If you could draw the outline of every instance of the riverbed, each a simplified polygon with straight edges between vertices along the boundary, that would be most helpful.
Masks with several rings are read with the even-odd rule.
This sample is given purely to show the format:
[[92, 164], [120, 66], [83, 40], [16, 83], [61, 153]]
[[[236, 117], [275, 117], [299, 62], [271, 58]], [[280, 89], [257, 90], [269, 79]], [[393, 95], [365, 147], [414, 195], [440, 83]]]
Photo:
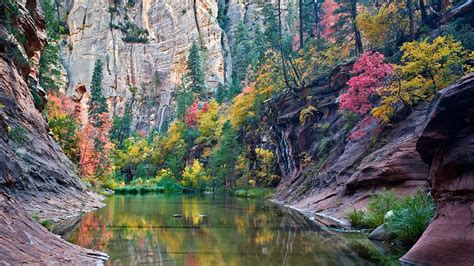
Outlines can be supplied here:
[[85, 214], [75, 225], [63, 233], [62, 237], [68, 241], [83, 247], [103, 251], [110, 255], [109, 265], [135, 265], [140, 264], [163, 265], [259, 265], [265, 266], [276, 265], [360, 265], [390, 263], [396, 263], [400, 254], [380, 243], [368, 241], [365, 234], [347, 233], [339, 233], [322, 229], [316, 224], [295, 211], [267, 201], [252, 199], [243, 199], [225, 195], [184, 195], [152, 194], [148, 195], [114, 195], [106, 199], [104, 208]]

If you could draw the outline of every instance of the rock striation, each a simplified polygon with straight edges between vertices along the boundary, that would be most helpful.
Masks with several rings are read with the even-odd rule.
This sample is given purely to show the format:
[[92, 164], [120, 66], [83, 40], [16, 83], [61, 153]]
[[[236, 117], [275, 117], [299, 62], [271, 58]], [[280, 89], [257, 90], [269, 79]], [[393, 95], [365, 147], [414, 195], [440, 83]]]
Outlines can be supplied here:
[[[70, 33], [62, 44], [62, 55], [69, 82], [67, 90], [68, 95], [72, 95], [79, 89], [83, 87], [89, 90], [95, 61], [99, 59], [104, 63], [104, 93], [108, 99], [112, 111], [116, 114], [121, 114], [127, 101], [134, 100], [133, 110], [135, 129], [144, 129], [161, 128], [165, 119], [169, 116], [171, 95], [181, 80], [182, 75], [186, 70], [186, 62], [189, 49], [194, 41], [199, 41], [203, 44], [208, 87], [213, 90], [230, 75], [226, 69], [225, 56], [223, 47], [227, 45], [227, 41], [217, 21], [218, 9], [217, 1], [207, 0], [178, 1], [160, 0], [117, 1], [101, 0], [93, 1], [85, 0], [75, 0], [72, 5], [63, 4]], [[87, 97], [81, 101], [85, 106]]]
[[47, 124], [39, 110], [46, 101], [45, 94], [37, 84], [39, 58], [45, 42], [44, 20], [37, 0], [18, 1], [18, 14], [12, 17], [11, 22], [24, 38], [17, 38], [8, 31], [6, 25], [0, 24], [0, 229], [0, 264], [4, 261], [15, 264], [21, 264], [63, 262], [90, 263], [102, 261], [103, 256], [96, 257], [92, 251], [73, 246], [47, 231], [31, 219], [32, 215], [44, 219], [60, 220], [75, 214], [102, 206], [101, 197], [93, 193], [87, 192], [86, 188], [75, 173], [73, 165], [50, 135]]
[[432, 196], [436, 200], [437, 208], [435, 218], [415, 245], [401, 260], [408, 263], [434, 265], [474, 265], [474, 133], [474, 74], [470, 74], [452, 85], [439, 92], [429, 109], [423, 131], [415, 146], [423, 160], [430, 165], [429, 176]]
[[321, 78], [303, 89], [286, 93], [271, 102], [271, 107], [268, 111], [268, 124], [272, 125], [267, 134], [276, 147], [278, 162], [283, 175], [283, 180], [280, 185], [275, 200], [283, 202], [301, 210], [316, 212], [333, 217], [345, 224], [344, 215], [347, 210], [354, 208], [364, 208], [371, 196], [385, 189], [395, 189], [397, 194], [403, 195], [427, 188], [428, 167], [416, 150], [416, 142], [422, 132], [426, 105], [421, 105], [410, 115], [403, 115], [399, 122], [385, 126], [369, 125], [367, 134], [356, 141], [347, 137], [354, 129], [354, 121], [338, 112], [338, 97], [345, 91], [352, 63], [338, 66], [330, 75]]

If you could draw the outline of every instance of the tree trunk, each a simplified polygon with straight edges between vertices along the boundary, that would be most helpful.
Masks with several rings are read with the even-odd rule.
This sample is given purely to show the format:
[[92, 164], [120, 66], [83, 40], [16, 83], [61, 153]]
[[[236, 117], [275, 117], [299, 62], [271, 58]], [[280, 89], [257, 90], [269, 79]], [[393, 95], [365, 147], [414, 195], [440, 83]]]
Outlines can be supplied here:
[[303, 0], [299, 0], [299, 31], [300, 45], [300, 49], [303, 49], [304, 45], [304, 32], [303, 15]]
[[410, 40], [413, 40], [415, 37], [415, 32], [414, 17], [413, 4], [412, 0], [406, 0], [407, 9], [408, 13], [409, 21], [409, 28]]
[[281, 0], [278, 0], [277, 3], [278, 7], [277, 8], [278, 13], [279, 33], [279, 46], [281, 58], [282, 65], [284, 78], [286, 86], [289, 88], [291, 88], [289, 82], [286, 64], [284, 56], [283, 45], [283, 40], [282, 42], [283, 37], [282, 30], [282, 17], [281, 4]]
[[314, 0], [314, 15], [315, 19], [314, 26], [314, 30], [311, 31], [313, 35], [314, 33], [312, 32], [316, 31], [315, 34], [315, 37], [318, 39], [320, 39], [321, 36], [320, 35], [319, 25], [320, 21], [319, 12], [320, 14], [319, 0]]
[[355, 40], [355, 46], [356, 54], [358, 55], [362, 53], [363, 51], [363, 47], [361, 34], [358, 28], [356, 23], [357, 11], [357, 0], [352, 0], [351, 3], [351, 17], [352, 21]]
[[420, 11], [422, 20], [422, 24], [425, 25], [429, 24], [428, 23], [428, 17], [425, 4], [424, 1], [425, 0], [419, 0]]

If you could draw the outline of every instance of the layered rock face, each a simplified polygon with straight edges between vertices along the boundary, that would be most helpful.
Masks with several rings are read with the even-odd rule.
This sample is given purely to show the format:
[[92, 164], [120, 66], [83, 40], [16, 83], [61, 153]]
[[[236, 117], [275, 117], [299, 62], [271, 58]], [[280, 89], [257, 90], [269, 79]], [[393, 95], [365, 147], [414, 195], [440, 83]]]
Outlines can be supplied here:
[[394, 189], [400, 195], [412, 193], [419, 189], [425, 189], [427, 185], [428, 167], [421, 159], [415, 148], [417, 140], [422, 130], [426, 106], [419, 106], [416, 111], [393, 126], [380, 127], [374, 124], [368, 126], [366, 135], [355, 141], [347, 137], [354, 129], [350, 118], [346, 118], [338, 112], [338, 96], [345, 91], [351, 64], [338, 66], [328, 77], [321, 78], [300, 91], [287, 93], [272, 102], [267, 121], [273, 126], [267, 131], [276, 147], [279, 165], [284, 176], [275, 199], [300, 209], [340, 218], [342, 223], [345, 212], [353, 208], [363, 208], [372, 195], [379, 193], [384, 189]]
[[[11, 22], [22, 36], [27, 37], [19, 40], [9, 33], [4, 24], [0, 25], [0, 172], [0, 259], [16, 264], [25, 263], [50, 263], [54, 261], [69, 262], [73, 261], [89, 263], [100, 261], [92, 251], [72, 246], [46, 230], [30, 218], [34, 215], [44, 219], [60, 220], [83, 211], [101, 206], [100, 196], [85, 191], [85, 187], [73, 170], [73, 165], [63, 153], [58, 145], [49, 134], [48, 126], [36, 106], [40, 108], [45, 101], [44, 94], [38, 86], [38, 73], [37, 68], [41, 52], [45, 43], [44, 21], [37, 0], [19, 1], [18, 15], [14, 16]], [[43, 259], [39, 259], [38, 253], [44, 255]], [[25, 59], [28, 64], [24, 64]]]
[[[84, 87], [89, 91], [95, 60], [100, 59], [104, 64], [104, 94], [108, 97], [111, 108], [117, 115], [121, 113], [127, 100], [134, 99], [135, 129], [160, 128], [169, 111], [172, 92], [180, 82], [182, 76], [185, 71], [188, 52], [193, 42], [201, 39], [205, 54], [208, 87], [212, 90], [230, 74], [225, 69], [224, 47], [227, 42], [217, 22], [218, 7], [217, 1], [207, 0], [189, 0], [183, 1], [161, 0], [116, 1], [102, 0], [94, 1], [78, 0], [72, 4], [67, 17], [70, 35], [63, 44], [63, 60], [69, 76], [68, 94], [73, 95], [78, 88]], [[140, 40], [136, 38], [134, 31], [146, 31], [149, 36]], [[81, 98], [84, 106], [87, 99]]]
[[472, 265], [474, 261], [474, 143], [474, 74], [470, 74], [451, 86], [439, 92], [432, 104], [426, 117], [426, 124], [422, 134], [417, 143], [416, 148], [425, 162], [430, 164], [429, 178], [432, 188], [431, 192], [437, 204], [437, 211], [434, 219], [417, 243], [401, 260], [405, 262], [443, 265]]

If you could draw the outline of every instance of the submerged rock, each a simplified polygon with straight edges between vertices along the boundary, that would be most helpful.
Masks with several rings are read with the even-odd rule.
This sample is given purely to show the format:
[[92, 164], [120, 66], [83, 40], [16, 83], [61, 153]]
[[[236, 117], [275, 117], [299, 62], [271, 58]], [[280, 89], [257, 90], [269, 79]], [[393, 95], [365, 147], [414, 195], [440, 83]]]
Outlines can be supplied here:
[[372, 240], [383, 241], [389, 241], [393, 239], [394, 239], [395, 236], [393, 232], [389, 230], [386, 224], [383, 224], [379, 226], [369, 234], [368, 238]]

